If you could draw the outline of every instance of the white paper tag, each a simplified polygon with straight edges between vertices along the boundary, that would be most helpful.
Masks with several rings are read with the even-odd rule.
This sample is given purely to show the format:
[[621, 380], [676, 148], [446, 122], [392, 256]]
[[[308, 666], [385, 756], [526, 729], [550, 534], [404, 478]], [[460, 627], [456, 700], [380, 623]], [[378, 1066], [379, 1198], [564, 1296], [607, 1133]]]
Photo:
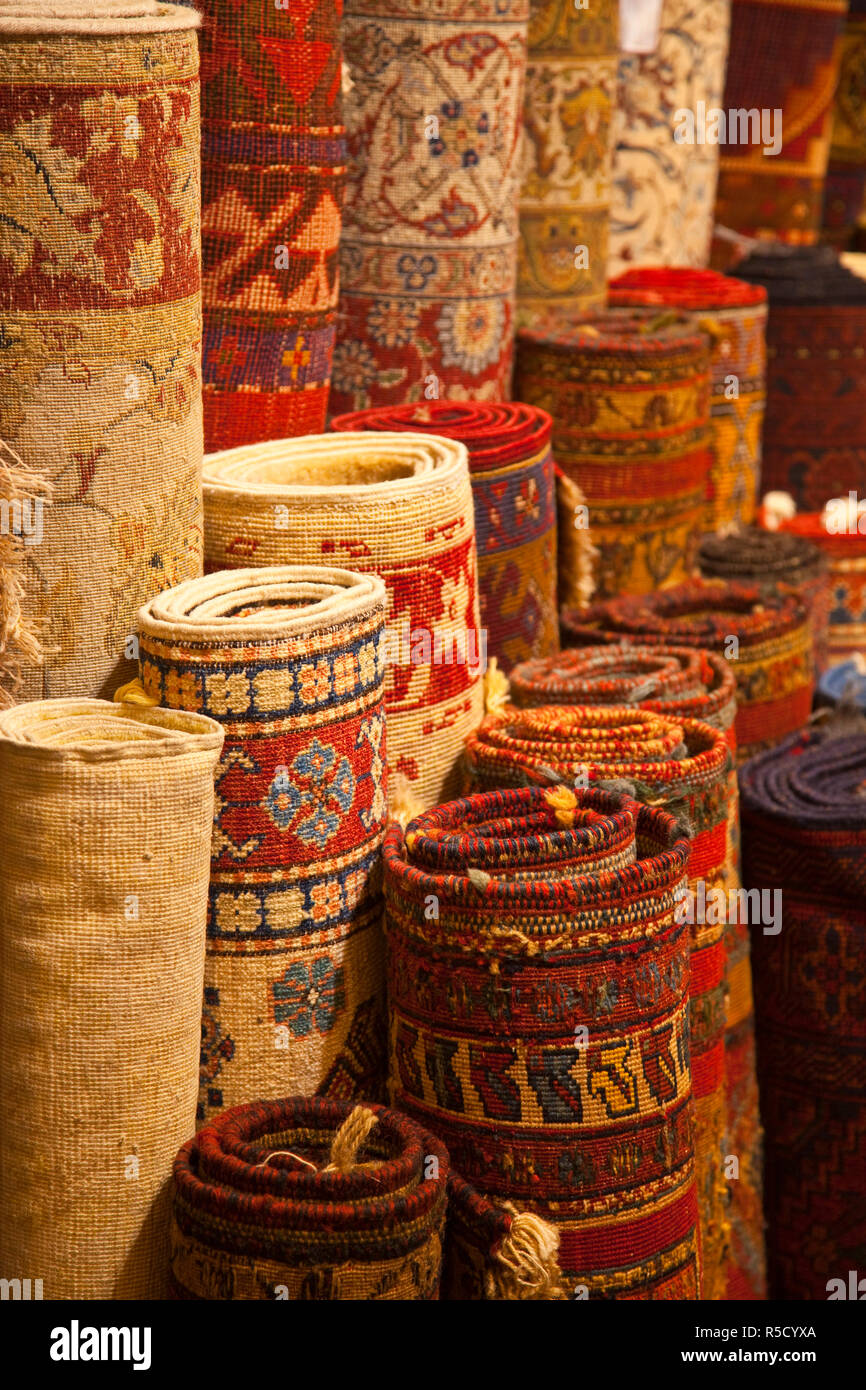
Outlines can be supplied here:
[[646, 54], [654, 52], [658, 46], [663, 0], [619, 0], [620, 18], [620, 50], [625, 53]]

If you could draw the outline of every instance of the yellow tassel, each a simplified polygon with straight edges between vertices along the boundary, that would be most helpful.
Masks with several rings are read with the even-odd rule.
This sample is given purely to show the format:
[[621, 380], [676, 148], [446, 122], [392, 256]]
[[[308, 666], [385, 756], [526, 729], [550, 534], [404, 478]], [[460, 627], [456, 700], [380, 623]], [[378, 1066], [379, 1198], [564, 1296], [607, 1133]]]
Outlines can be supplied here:
[[702, 331], [706, 333], [710, 338], [714, 346], [728, 336], [727, 331], [722, 324], [716, 320], [709, 317], [703, 317], [698, 320], [698, 325]]
[[511, 1203], [503, 1203], [504, 1209], [513, 1215], [510, 1231], [494, 1256], [495, 1265], [487, 1274], [486, 1291], [488, 1299], [517, 1301], [526, 1300], [559, 1301], [567, 1297], [562, 1285], [562, 1276], [558, 1263], [559, 1236], [556, 1229], [533, 1213], [517, 1211]]
[[139, 679], [135, 678], [117, 688], [113, 696], [113, 701], [119, 703], [127, 703], [139, 706], [154, 707], [159, 705], [159, 700], [148, 695]]
[[570, 788], [564, 785], [560, 785], [545, 791], [544, 796], [547, 803], [555, 813], [556, 821], [566, 828], [573, 828], [577, 802], [575, 794]]
[[500, 714], [508, 707], [510, 694], [510, 684], [505, 674], [499, 669], [497, 660], [494, 656], [490, 661], [484, 679], [485, 707], [486, 714]]
[[423, 804], [414, 792], [408, 779], [403, 773], [391, 773], [389, 777], [389, 818], [398, 822], [405, 831], [408, 824], [424, 810]]

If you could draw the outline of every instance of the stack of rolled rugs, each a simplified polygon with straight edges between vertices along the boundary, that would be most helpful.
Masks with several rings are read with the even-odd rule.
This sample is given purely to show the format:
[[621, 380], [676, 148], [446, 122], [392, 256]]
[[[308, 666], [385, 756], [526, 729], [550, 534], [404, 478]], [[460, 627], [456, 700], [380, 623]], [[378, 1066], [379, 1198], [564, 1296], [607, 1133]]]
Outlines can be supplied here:
[[816, 678], [826, 669], [829, 660], [830, 588], [830, 569], [827, 557], [820, 548], [803, 536], [784, 531], [766, 531], [756, 527], [745, 527], [720, 535], [709, 535], [702, 538], [698, 551], [698, 566], [703, 577], [756, 585], [773, 592], [780, 583], [798, 595], [807, 610], [811, 629]]
[[[554, 468], [550, 445], [552, 420], [545, 411], [519, 403], [449, 402], [434, 401], [347, 413], [331, 421], [334, 431], [421, 432], [457, 440], [468, 449], [476, 534], [481, 623], [486, 636], [486, 654], [507, 671], [515, 662], [556, 652], [559, 643], [557, 601], [557, 525]], [[587, 529], [578, 534], [588, 542]]]
[[688, 317], [675, 315], [673, 322], [648, 310], [615, 310], [578, 324], [558, 320], [519, 335], [514, 389], [517, 397], [547, 410], [553, 418], [553, 447], [558, 467], [584, 493], [594, 542], [599, 551], [595, 576], [597, 596], [608, 599], [624, 592], [647, 593], [682, 580], [690, 573], [697, 537], [702, 530], [709, 465], [710, 354], [708, 337]]
[[717, 652], [732, 663], [737, 687], [736, 729], [739, 760], [743, 761], [803, 726], [810, 716], [814, 684], [812, 641], [806, 608], [794, 594], [769, 595], [755, 586], [696, 579], [662, 593], [598, 603], [585, 610], [564, 610], [560, 618], [564, 645], [581, 646], [628, 641], [652, 646], [680, 644]]
[[45, 1299], [161, 1299], [166, 1292], [171, 1158], [195, 1124], [214, 775], [224, 736], [220, 726], [201, 713], [116, 705], [96, 700], [61, 699], [24, 703], [0, 715], [0, 852], [0, 1022], [2, 1126], [0, 1130], [0, 1267], [9, 1275], [38, 1278]]
[[866, 470], [866, 423], [860, 404], [866, 385], [866, 356], [862, 351], [866, 326], [866, 281], [841, 264], [836, 253], [829, 247], [792, 247], [770, 245], [756, 250], [736, 267], [737, 277], [766, 287], [769, 301], [767, 332], [767, 403], [763, 445], [762, 484], [764, 490], [783, 490], [792, 495], [799, 511], [819, 512], [832, 497], [845, 496], [851, 484], [863, 478]]
[[864, 1237], [864, 1173], [866, 1169], [866, 1059], [862, 964], [866, 947], [866, 916], [863, 905], [866, 869], [866, 719], [840, 713], [828, 726], [794, 738], [747, 764], [741, 771], [745, 884], [781, 906], [781, 931], [753, 933], [759, 1069], [767, 1149], [766, 1206], [771, 1294], [779, 1299], [857, 1298]]
[[139, 613], [141, 686], [149, 703], [208, 714], [224, 728], [226, 740], [217, 773], [202, 1027], [199, 1120], [248, 1099], [315, 1093], [375, 1099], [383, 1093], [384, 1031], [381, 848], [387, 811], [383, 630], [387, 595], [379, 577], [323, 567], [277, 566], [255, 570], [220, 571], [165, 592]]
[[[656, 712], [676, 721], [686, 717], [721, 730], [732, 754], [736, 754], [736, 692], [732, 665], [721, 656], [699, 649], [610, 645], [562, 651], [556, 658], [525, 663], [511, 672], [510, 695], [515, 705], [525, 708], [547, 705], [623, 706]], [[763, 1298], [765, 1289], [761, 1180], [762, 1156], [757, 1086], [748, 920], [737, 902], [737, 910], [724, 912], [725, 984], [724, 1070], [727, 1119], [725, 1154], [739, 1155], [739, 1175], [729, 1188], [726, 1296], [733, 1299]], [[727, 891], [739, 889], [739, 816], [736, 766], [730, 765], [727, 781], [727, 848], [724, 877]]]
[[[275, 441], [207, 456], [204, 481], [206, 562], [210, 570], [289, 563], [343, 565], [384, 578], [387, 594], [385, 705], [388, 723], [388, 760], [391, 773], [404, 777], [413, 795], [428, 806], [450, 793], [464, 737], [478, 724], [483, 708], [483, 662], [473, 504], [466, 446], [458, 441], [419, 433], [350, 432]], [[313, 702], [330, 689], [328, 671], [314, 663], [307, 677]], [[351, 674], [336, 676], [337, 694]]]
[[767, 295], [762, 286], [752, 285], [710, 270], [668, 267], [629, 270], [612, 282], [610, 304], [625, 307], [655, 306], [695, 314], [711, 341], [710, 466], [704, 527], [709, 531], [724, 529], [737, 522], [747, 524], [753, 521], [760, 492], [761, 448], [765, 396]]
[[[725, 913], [707, 914], [700, 905], [716, 890], [740, 887], [734, 849], [737, 836], [729, 831], [729, 819], [737, 810], [730, 800], [731, 755], [723, 732], [692, 718], [667, 716], [620, 705], [607, 708], [563, 705], [522, 710], [508, 706], [489, 716], [467, 743], [467, 783], [471, 790], [528, 784], [614, 787], [648, 804], [661, 805], [688, 828], [691, 842], [687, 874], [692, 907], [683, 907], [683, 920], [691, 925], [690, 1041], [696, 1117], [696, 1171], [701, 1218], [704, 1298], [725, 1298], [729, 1238], [725, 1173], [727, 1114], [725, 1094]], [[752, 1153], [759, 1139], [757, 1112], [752, 1117]]]
[[[689, 842], [674, 817], [614, 792], [526, 787], [474, 795], [417, 816], [404, 831], [393, 821], [386, 835], [385, 854], [393, 1102], [443, 1139], [459, 1172], [483, 1194], [552, 1223], [559, 1235], [559, 1264], [569, 1297], [696, 1298], [700, 1293], [700, 1261], [688, 1029], [689, 933], [677, 910], [686, 886]], [[470, 1285], [475, 1265], [457, 1239], [451, 1254]]]

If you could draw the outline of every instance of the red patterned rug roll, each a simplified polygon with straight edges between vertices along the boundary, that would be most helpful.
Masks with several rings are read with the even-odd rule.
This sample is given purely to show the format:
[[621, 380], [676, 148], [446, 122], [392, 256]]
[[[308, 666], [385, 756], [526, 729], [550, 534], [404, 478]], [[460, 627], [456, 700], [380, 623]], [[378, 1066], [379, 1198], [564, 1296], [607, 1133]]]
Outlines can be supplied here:
[[391, 1078], [395, 1103], [443, 1138], [458, 1169], [481, 1193], [546, 1217], [559, 1232], [559, 1261], [569, 1293], [588, 1298], [694, 1299], [700, 1290], [690, 1068], [688, 1058], [688, 929], [676, 919], [690, 846], [672, 817], [617, 794], [525, 789], [487, 793], [435, 808], [401, 828], [392, 822], [385, 843], [391, 1030]]
[[856, 523], [858, 529], [836, 532], [827, 531], [826, 514], [802, 513], [781, 524], [782, 530], [807, 539], [821, 548], [829, 560], [829, 606], [828, 663], [834, 664], [859, 655], [866, 655], [866, 514], [860, 513]]
[[[732, 761], [723, 733], [696, 720], [672, 718], [620, 705], [611, 708], [555, 706], [526, 710], [508, 708], [487, 718], [477, 733], [467, 740], [467, 764], [470, 790], [529, 784], [575, 786], [620, 784], [640, 801], [659, 804], [690, 828], [689, 886], [698, 902], [700, 893], [738, 886], [737, 867], [728, 860], [729, 777]], [[705, 1298], [715, 1300], [725, 1295], [728, 1195], [724, 1179], [725, 1132], [724, 1011], [725, 954], [724, 918], [708, 924], [692, 911], [690, 1014], [693, 1089], [697, 1114], [696, 1165], [701, 1222]]]
[[584, 610], [564, 609], [560, 618], [564, 646], [582, 646], [627, 641], [656, 646], [683, 644], [721, 653], [732, 663], [736, 681], [738, 710], [736, 724], [738, 759], [742, 761], [804, 726], [810, 714], [814, 684], [812, 645], [806, 608], [795, 595], [771, 597], [754, 586], [696, 579], [660, 594], [597, 603]]
[[346, 163], [345, 134], [341, 115], [340, 5], [330, 0], [284, 0], [280, 5], [229, 0], [197, 0], [204, 19], [202, 31], [202, 183], [204, 432], [206, 451], [320, 431], [325, 425], [336, 317], [338, 254]]
[[552, 318], [549, 328], [519, 333], [514, 395], [547, 410], [553, 418], [553, 448], [558, 467], [583, 491], [588, 508], [588, 520], [598, 552], [596, 583], [600, 598], [626, 592], [647, 593], [687, 577], [703, 518], [709, 461], [709, 339], [685, 315], [661, 324], [651, 311], [614, 310], [576, 325]]
[[769, 299], [767, 334], [767, 401], [763, 445], [762, 489], [791, 493], [800, 511], [820, 511], [830, 498], [843, 495], [866, 479], [866, 415], [861, 407], [866, 390], [866, 281], [841, 264], [832, 248], [821, 246], [800, 248], [770, 245], [756, 251], [736, 267], [738, 277], [765, 286]]
[[494, 405], [477, 402], [428, 402], [346, 413], [331, 420], [334, 431], [420, 431], [461, 441], [468, 449], [475, 517], [481, 621], [487, 632], [487, 653], [507, 672], [515, 662], [559, 650], [556, 579], [556, 504], [553, 462], [550, 447], [551, 420], [546, 412], [519, 403]]
[[349, 79], [345, 105], [349, 152], [348, 184], [340, 257], [340, 316], [333, 374], [331, 413], [425, 399], [509, 399], [512, 368], [524, 90], [529, 0], [435, 0], [346, 0], [342, 36]]
[[766, 365], [766, 290], [709, 270], [666, 267], [630, 269], [611, 283], [610, 305], [626, 307], [663, 306], [698, 315], [711, 340], [711, 465], [708, 479], [706, 525], [710, 531], [726, 527], [735, 521], [750, 523], [754, 519], [761, 477], [761, 442], [764, 413]]
[[794, 738], [742, 768], [744, 876], [748, 889], [782, 893], [782, 924], [777, 936], [753, 930], [759, 1069], [766, 1140], [766, 1213], [771, 1295], [780, 1299], [862, 1298], [862, 1288], [850, 1292], [850, 1270], [862, 1272], [866, 1241], [866, 1017], [863, 970], [866, 947], [866, 798], [866, 724], [858, 721], [859, 732], [850, 734], [851, 722]]

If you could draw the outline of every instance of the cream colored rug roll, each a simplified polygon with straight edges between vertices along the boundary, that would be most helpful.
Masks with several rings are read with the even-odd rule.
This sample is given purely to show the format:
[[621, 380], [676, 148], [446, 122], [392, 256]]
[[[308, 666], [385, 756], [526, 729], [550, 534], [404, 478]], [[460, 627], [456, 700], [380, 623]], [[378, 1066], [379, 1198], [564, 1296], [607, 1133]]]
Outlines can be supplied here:
[[[19, 525], [23, 620], [38, 629], [45, 661], [38, 665], [22, 651], [23, 686], [0, 670], [0, 688], [15, 698], [106, 696], [135, 673], [133, 635], [136, 609], [157, 591], [202, 573], [201, 230], [198, 16], [190, 8], [148, 0], [0, 1], [0, 396], [0, 438], [12, 447], [34, 483]], [[48, 501], [36, 483], [41, 477], [52, 486]]]
[[199, 1120], [205, 1121], [227, 1106], [296, 1094], [375, 1099], [384, 1093], [385, 1059], [384, 959], [381, 853], [387, 809], [383, 697], [385, 588], [379, 577], [326, 567], [281, 566], [219, 572], [166, 591], [139, 611], [141, 678], [147, 697], [171, 707], [202, 711], [222, 724], [226, 739], [217, 775], [202, 1035]]
[[173, 1155], [194, 1127], [199, 1062], [201, 1002], [213, 797], [213, 775], [224, 736], [219, 724], [199, 714], [60, 699], [21, 705], [0, 715], [0, 1272], [5, 1279], [41, 1280], [44, 1299], [159, 1299], [164, 1293], [168, 1258], [169, 1180]]
[[206, 568], [212, 569], [291, 563], [342, 565], [383, 577], [387, 591], [385, 701], [389, 771], [405, 778], [414, 797], [426, 808], [456, 792], [455, 769], [466, 736], [482, 718], [485, 635], [480, 628], [474, 519], [466, 446], [454, 440], [412, 433], [349, 432], [270, 442], [206, 456], [204, 471]]

